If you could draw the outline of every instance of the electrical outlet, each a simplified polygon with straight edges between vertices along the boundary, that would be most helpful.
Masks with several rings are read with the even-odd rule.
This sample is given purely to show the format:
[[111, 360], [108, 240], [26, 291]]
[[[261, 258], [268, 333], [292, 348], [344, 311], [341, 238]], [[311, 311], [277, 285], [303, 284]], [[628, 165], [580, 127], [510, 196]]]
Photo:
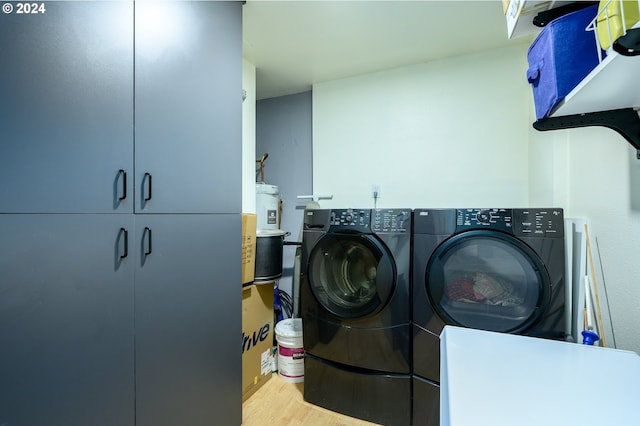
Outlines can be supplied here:
[[376, 199], [380, 198], [380, 185], [378, 184], [372, 184], [372, 198]]

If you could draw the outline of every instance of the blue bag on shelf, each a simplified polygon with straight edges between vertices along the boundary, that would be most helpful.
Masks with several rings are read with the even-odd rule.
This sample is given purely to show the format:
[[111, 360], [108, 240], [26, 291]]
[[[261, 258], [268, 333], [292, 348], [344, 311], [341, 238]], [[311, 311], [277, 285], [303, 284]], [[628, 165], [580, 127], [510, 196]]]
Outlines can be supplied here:
[[547, 24], [542, 30], [529, 48], [527, 57], [529, 66], [527, 73], [527, 79], [532, 87], [534, 101], [537, 119], [548, 117], [556, 106], [598, 65], [598, 50], [593, 31], [586, 31], [586, 27], [596, 17], [598, 6], [594, 5], [557, 18]]

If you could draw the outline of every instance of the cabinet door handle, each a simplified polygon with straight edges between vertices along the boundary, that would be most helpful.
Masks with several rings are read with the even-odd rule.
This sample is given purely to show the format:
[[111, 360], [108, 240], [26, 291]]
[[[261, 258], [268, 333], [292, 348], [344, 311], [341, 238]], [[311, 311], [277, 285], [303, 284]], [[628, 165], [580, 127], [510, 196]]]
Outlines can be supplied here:
[[144, 180], [146, 181], [147, 185], [147, 192], [144, 199], [145, 202], [151, 200], [152, 196], [152, 175], [148, 172], [144, 174]]
[[126, 228], [122, 227], [120, 229], [120, 233], [123, 237], [124, 241], [124, 248], [123, 253], [124, 254], [120, 255], [120, 259], [124, 259], [124, 258], [128, 257], [128, 231]]
[[147, 256], [151, 254], [152, 252], [152, 231], [149, 227], [145, 227], [144, 230], [144, 235], [145, 239], [147, 242], [147, 248], [144, 252], [144, 255]]
[[127, 196], [127, 175], [125, 170], [121, 169], [120, 169], [118, 173], [121, 179], [122, 183], [122, 194], [119, 198], [120, 201], [125, 200]]

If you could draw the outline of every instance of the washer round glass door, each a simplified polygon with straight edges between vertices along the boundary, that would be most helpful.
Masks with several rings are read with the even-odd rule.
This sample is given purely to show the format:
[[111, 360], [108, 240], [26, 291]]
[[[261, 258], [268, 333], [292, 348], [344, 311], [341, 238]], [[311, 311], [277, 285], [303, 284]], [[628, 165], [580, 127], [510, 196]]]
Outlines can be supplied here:
[[507, 234], [497, 231], [475, 230], [458, 234], [446, 240], [435, 250], [428, 263], [425, 274], [425, 285], [430, 302], [439, 315], [449, 324], [478, 329], [501, 332], [521, 332], [537, 321], [549, 302], [550, 294], [550, 280], [544, 264], [533, 250], [523, 242]]
[[309, 257], [308, 272], [309, 285], [315, 297], [323, 307], [336, 316], [343, 318], [355, 318], [369, 315], [382, 309], [393, 293], [396, 282], [396, 269], [391, 255], [382, 242], [372, 235], [362, 234], [346, 234], [335, 233], [326, 235], [317, 242]]

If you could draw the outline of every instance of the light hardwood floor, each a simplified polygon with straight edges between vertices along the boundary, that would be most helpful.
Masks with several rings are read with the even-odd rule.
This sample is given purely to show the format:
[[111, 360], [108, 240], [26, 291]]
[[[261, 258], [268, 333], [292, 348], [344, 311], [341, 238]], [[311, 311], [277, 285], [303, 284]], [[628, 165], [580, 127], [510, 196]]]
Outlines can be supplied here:
[[291, 426], [356, 426], [375, 425], [377, 424], [342, 415], [303, 401], [303, 383], [296, 384], [285, 382], [275, 373], [256, 393], [243, 403], [243, 426], [263, 426], [268, 425]]

